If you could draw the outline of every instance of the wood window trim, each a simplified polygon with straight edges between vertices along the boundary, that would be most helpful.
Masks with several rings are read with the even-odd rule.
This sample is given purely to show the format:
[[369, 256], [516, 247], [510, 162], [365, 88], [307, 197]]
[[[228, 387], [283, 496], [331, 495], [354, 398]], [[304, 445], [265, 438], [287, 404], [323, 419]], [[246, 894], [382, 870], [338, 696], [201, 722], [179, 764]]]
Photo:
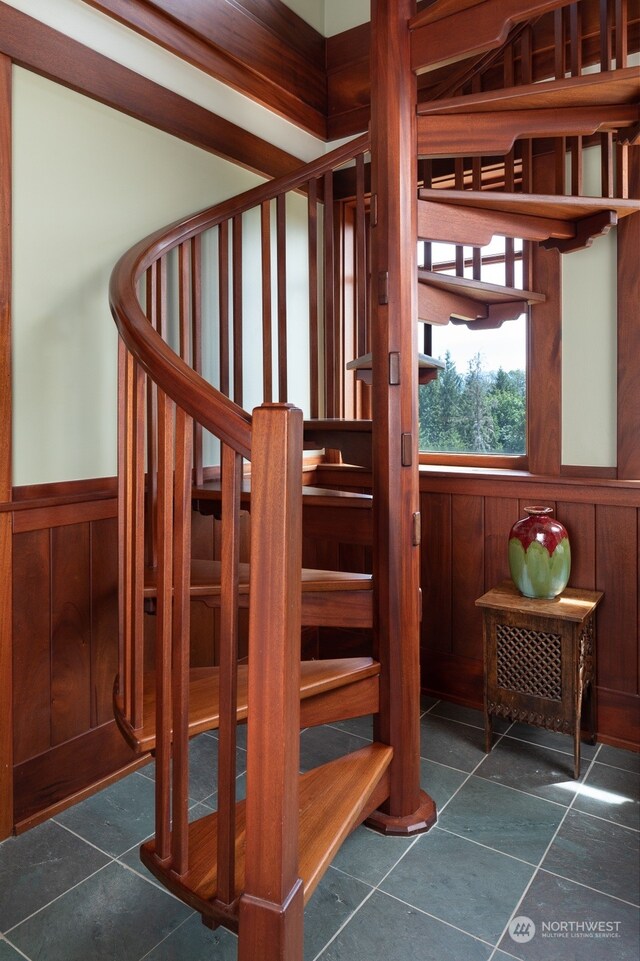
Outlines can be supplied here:
[[[0, 426], [0, 502], [11, 498], [12, 397], [11, 386], [11, 285], [12, 279], [11, 216], [11, 156], [12, 152], [11, 109], [11, 62], [8, 57], [0, 55]], [[0, 840], [8, 836], [13, 829], [13, 727], [12, 624], [12, 517], [8, 512], [0, 515], [0, 703], [2, 707], [0, 714]]]

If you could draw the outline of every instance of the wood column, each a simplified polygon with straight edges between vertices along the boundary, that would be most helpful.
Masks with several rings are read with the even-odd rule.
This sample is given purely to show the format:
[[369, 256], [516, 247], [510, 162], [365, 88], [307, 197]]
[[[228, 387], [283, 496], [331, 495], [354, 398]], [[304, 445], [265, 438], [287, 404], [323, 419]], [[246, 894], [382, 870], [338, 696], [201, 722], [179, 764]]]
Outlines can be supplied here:
[[[640, 216], [636, 215], [622, 219], [617, 228], [617, 307], [618, 359], [617, 422], [617, 475], [619, 479], [636, 479], [640, 478], [640, 382], [637, 365], [640, 354], [640, 273], [638, 269], [638, 252], [640, 248]], [[629, 193], [631, 197], [640, 198], [640, 147], [636, 146], [629, 149]]]
[[374, 579], [375, 589], [374, 636], [381, 669], [380, 711], [375, 722], [375, 739], [393, 746], [390, 795], [381, 812], [377, 812], [368, 823], [387, 833], [409, 833], [427, 829], [436, 819], [434, 802], [420, 791], [419, 774], [419, 537], [417, 374], [416, 135], [416, 80], [411, 70], [408, 21], [415, 12], [415, 0], [373, 0], [371, 42], [372, 112], [372, 293], [373, 407]]
[[[11, 477], [11, 425], [12, 421], [11, 400], [11, 272], [12, 268], [11, 221], [11, 59], [0, 54], [0, 432], [0, 502], [9, 502], [12, 496]], [[0, 789], [0, 840], [8, 836], [13, 829], [13, 730], [12, 683], [12, 516], [10, 511], [0, 513]]]
[[535, 243], [531, 252], [533, 281], [536, 290], [546, 295], [546, 302], [531, 306], [531, 317], [528, 327], [528, 378], [527, 389], [530, 400], [528, 406], [528, 463], [530, 473], [559, 476], [561, 461], [562, 373], [561, 365], [562, 289], [561, 256], [556, 249], [548, 250]]

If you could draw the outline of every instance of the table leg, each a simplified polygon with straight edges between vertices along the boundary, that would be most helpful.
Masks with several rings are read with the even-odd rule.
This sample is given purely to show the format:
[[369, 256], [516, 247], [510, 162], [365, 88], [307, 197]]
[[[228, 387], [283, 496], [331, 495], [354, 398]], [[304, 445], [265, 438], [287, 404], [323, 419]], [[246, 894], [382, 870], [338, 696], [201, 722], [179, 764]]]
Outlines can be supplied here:
[[489, 712], [485, 711], [485, 743], [484, 747], [485, 753], [490, 753], [492, 746], [492, 716]]

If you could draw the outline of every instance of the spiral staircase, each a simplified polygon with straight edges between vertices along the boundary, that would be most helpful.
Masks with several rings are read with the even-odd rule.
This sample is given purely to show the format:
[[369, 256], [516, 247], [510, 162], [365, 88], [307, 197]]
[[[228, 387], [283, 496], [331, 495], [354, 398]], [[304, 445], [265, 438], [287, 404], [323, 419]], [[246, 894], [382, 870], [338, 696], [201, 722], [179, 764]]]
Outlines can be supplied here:
[[[544, 303], [544, 292], [484, 282], [480, 249], [496, 234], [525, 240], [525, 260], [535, 244], [568, 253], [589, 244], [639, 207], [628, 195], [626, 159], [639, 138], [639, 71], [627, 65], [631, 17], [624, 2], [604, 11], [605, 37], [597, 54], [583, 64], [580, 25], [593, 15], [593, 3], [438, 0], [408, 21], [409, 1], [375, 4], [372, 32], [372, 129], [368, 133], [289, 176], [260, 186], [156, 233], [125, 254], [113, 272], [110, 301], [119, 332], [119, 477], [120, 663], [114, 690], [114, 716], [135, 750], [154, 753], [156, 762], [156, 831], [140, 855], [153, 874], [213, 926], [222, 924], [238, 932], [240, 961], [299, 961], [302, 957], [303, 908], [347, 834], [363, 821], [388, 834], [426, 831], [436, 820], [435, 805], [419, 786], [418, 718], [419, 514], [417, 509], [416, 322], [495, 327]], [[308, 395], [291, 394], [286, 265], [288, 208], [304, 204], [308, 247]], [[243, 410], [244, 376], [243, 248], [250, 223], [259, 238], [261, 314], [253, 327], [261, 344], [262, 402], [251, 414]], [[300, 729], [368, 714], [375, 717], [372, 745], [300, 775]], [[347, 518], [355, 541], [373, 545], [373, 574], [302, 568], [302, 536], [339, 536]], [[191, 822], [188, 813], [189, 737], [213, 729], [218, 731], [217, 812]], [[369, 629], [372, 656], [301, 660], [301, 626]], [[306, 484], [305, 452], [325, 449], [329, 459], [373, 470], [373, 495]], [[190, 608], [198, 597], [216, 610], [219, 640], [215, 664], [190, 665]], [[432, 269], [429, 244], [440, 241], [474, 247], [474, 276], [465, 276], [462, 254], [456, 275]], [[543, 18], [552, 19], [556, 50], [552, 71], [539, 83], [530, 40]], [[594, 142], [601, 151], [604, 188], [600, 197], [582, 197], [582, 148]], [[444, 64], [453, 63], [451, 88], [416, 104], [415, 76]], [[216, 555], [199, 557], [191, 536], [194, 511], [214, 516], [217, 534]], [[350, 271], [346, 270], [334, 197], [337, 183], [350, 184]], [[236, 799], [237, 725], [247, 723], [247, 798]], [[439, 363], [424, 355], [420, 366], [427, 380], [437, 374]], [[218, 362], [212, 370], [204, 344], [215, 338]], [[425, 245], [422, 269], [416, 269], [416, 241]], [[241, 532], [250, 520], [249, 556]], [[491, 86], [497, 64], [502, 72], [498, 87]], [[307, 405], [309, 419], [290, 402]]]

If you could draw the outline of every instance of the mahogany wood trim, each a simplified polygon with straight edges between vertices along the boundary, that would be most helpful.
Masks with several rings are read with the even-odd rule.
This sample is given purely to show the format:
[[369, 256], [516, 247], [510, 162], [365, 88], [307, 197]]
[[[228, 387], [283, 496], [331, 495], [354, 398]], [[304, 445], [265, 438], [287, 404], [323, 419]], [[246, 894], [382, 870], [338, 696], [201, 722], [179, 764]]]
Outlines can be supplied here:
[[618, 476], [618, 470], [614, 467], [568, 465], [562, 464], [560, 472], [562, 476], [587, 478], [607, 478], [616, 479]]
[[420, 491], [456, 494], [464, 493], [525, 499], [537, 498], [612, 506], [640, 507], [640, 481], [621, 481], [603, 477], [545, 476], [516, 471], [476, 470], [457, 468], [442, 468], [434, 466], [422, 466], [420, 470]]
[[418, 151], [420, 156], [439, 157], [497, 155], [506, 155], [512, 148], [516, 140], [524, 137], [549, 138], [565, 135], [588, 135], [637, 126], [639, 115], [638, 105], [606, 106], [595, 107], [584, 106], [505, 111], [469, 114], [467, 122], [465, 116], [458, 113], [429, 115], [418, 118]]
[[466, 95], [422, 103], [418, 109], [419, 115], [462, 114], [478, 113], [485, 114], [505, 113], [509, 114], [515, 111], [526, 111], [525, 116], [532, 110], [546, 109], [581, 108], [597, 109], [604, 106], [636, 106], [640, 92], [640, 78], [636, 67], [611, 70], [536, 83], [508, 87], [498, 90], [482, 90]]
[[561, 290], [562, 278], [560, 255], [557, 250], [546, 250], [539, 245], [532, 248], [532, 267], [537, 289], [546, 295], [546, 301], [532, 306], [528, 332], [528, 380], [527, 389], [529, 398], [527, 415], [528, 433], [527, 445], [529, 470], [533, 473], [558, 475], [561, 463]]
[[[573, 0], [501, 0], [500, 4], [486, 0], [464, 0], [464, 6], [447, 2], [442, 8], [447, 14], [436, 20], [436, 8], [421, 13], [411, 22], [411, 67], [417, 73], [436, 68], [491, 49], [503, 43], [512, 25], [566, 5]], [[425, 16], [429, 22], [424, 22]]]
[[[372, 191], [378, 202], [371, 238], [371, 344], [373, 355], [372, 421], [373, 425], [374, 535], [374, 580], [375, 586], [374, 647], [381, 665], [381, 710], [374, 723], [374, 739], [393, 746], [394, 754], [390, 772], [390, 794], [382, 812], [400, 821], [419, 811], [421, 804], [419, 777], [419, 552], [413, 533], [414, 516], [419, 512], [418, 463], [417, 366], [415, 362], [415, 327], [417, 316], [416, 211], [415, 192], [416, 82], [409, 68], [410, 48], [406, 24], [417, 8], [412, 0], [374, 0], [372, 7], [371, 46], [372, 108], [371, 130], [372, 154]], [[389, 386], [389, 353], [398, 353], [399, 376], [395, 385]], [[401, 435], [408, 439], [401, 458]], [[425, 830], [416, 819], [415, 830]]]
[[299, 159], [221, 117], [124, 67], [4, 3], [0, 3], [0, 51], [17, 64], [199, 147], [264, 175], [277, 176], [295, 171], [300, 165]]
[[[638, 252], [640, 248], [640, 215], [622, 220], [617, 229], [617, 339], [618, 359], [617, 363], [618, 381], [617, 404], [617, 456], [618, 478], [640, 478], [640, 378], [638, 374], [638, 360], [640, 353], [640, 274], [638, 268]], [[629, 150], [630, 195], [634, 197], [640, 197], [640, 146]]]
[[219, 0], [215, 4], [191, 3], [187, 5], [175, 0], [155, 0], [149, 3], [138, 0], [87, 0], [90, 5], [111, 16], [195, 66], [276, 112], [315, 135], [326, 139], [326, 87], [324, 38], [291, 10], [276, 0], [248, 4], [242, 0]]
[[[12, 279], [11, 158], [12, 136], [11, 107], [11, 61], [0, 54], [0, 432], [0, 502], [11, 499], [12, 400], [11, 381], [11, 301]], [[11, 518], [9, 514], [0, 514], [0, 702], [2, 706], [0, 713], [0, 840], [8, 836], [13, 828], [13, 776], [12, 641], [12, 563]]]
[[81, 502], [29, 509], [18, 511], [14, 514], [13, 530], [15, 534], [37, 530], [46, 529], [108, 518], [117, 517], [117, 498], [111, 497], [104, 500], [93, 499]]
[[97, 727], [15, 767], [15, 810], [16, 832], [19, 833], [45, 820], [79, 800], [92, 794], [103, 787], [148, 762], [148, 756], [135, 756], [120, 733], [114, 720]]

